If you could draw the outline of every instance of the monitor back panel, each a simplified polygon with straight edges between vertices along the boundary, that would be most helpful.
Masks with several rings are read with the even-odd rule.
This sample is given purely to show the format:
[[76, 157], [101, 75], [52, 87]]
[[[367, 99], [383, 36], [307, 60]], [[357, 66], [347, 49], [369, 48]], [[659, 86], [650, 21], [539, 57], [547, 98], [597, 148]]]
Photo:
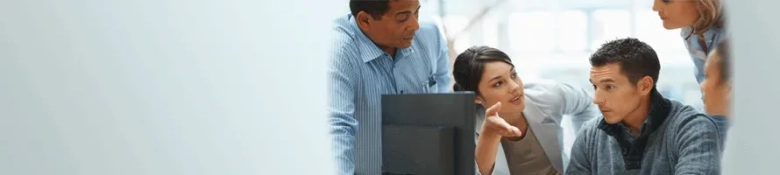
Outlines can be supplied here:
[[[389, 173], [428, 174], [435, 171], [447, 174], [466, 175], [472, 175], [476, 172], [474, 162], [475, 140], [474, 142], [476, 107], [474, 102], [475, 96], [472, 92], [458, 92], [456, 93], [422, 94], [405, 94], [383, 95], [382, 100], [383, 150], [383, 170]], [[452, 159], [453, 163], [439, 163], [439, 169], [422, 166], [427, 164], [431, 164], [443, 159]], [[452, 173], [447, 173], [448, 166], [453, 166]], [[418, 156], [422, 153], [426, 156]]]

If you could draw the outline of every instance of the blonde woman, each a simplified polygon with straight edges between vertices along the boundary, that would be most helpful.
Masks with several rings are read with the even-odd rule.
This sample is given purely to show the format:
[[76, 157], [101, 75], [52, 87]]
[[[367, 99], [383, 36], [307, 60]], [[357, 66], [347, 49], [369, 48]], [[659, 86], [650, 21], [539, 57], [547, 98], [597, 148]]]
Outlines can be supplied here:
[[[677, 29], [681, 29], [681, 36], [684, 41], [695, 66], [695, 78], [700, 85], [705, 79], [704, 66], [710, 52], [715, 48], [718, 43], [727, 38], [728, 33], [725, 26], [725, 16], [722, 10], [722, 4], [721, 0], [655, 0], [653, 7], [654, 11], [658, 12], [659, 17], [663, 20], [663, 27], [669, 30]], [[708, 114], [717, 124], [722, 135], [724, 136], [728, 128], [728, 122], [727, 118], [719, 116], [715, 116]], [[709, 107], [705, 103], [705, 108]]]

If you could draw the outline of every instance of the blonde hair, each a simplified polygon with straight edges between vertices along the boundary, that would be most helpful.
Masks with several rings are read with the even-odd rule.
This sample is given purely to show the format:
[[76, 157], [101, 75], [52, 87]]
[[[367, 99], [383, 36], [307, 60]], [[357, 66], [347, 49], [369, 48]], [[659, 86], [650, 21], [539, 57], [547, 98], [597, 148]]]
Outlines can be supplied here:
[[701, 35], [706, 32], [710, 29], [714, 27], [722, 28], [725, 22], [722, 11], [722, 4], [721, 0], [695, 0], [695, 1], [699, 15], [699, 19], [690, 27], [693, 29], [691, 34]]

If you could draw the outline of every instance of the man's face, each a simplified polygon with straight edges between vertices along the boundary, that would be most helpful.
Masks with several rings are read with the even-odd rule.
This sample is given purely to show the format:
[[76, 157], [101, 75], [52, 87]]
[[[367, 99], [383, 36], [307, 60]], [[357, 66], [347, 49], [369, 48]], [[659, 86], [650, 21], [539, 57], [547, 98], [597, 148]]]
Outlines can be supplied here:
[[361, 28], [368, 35], [371, 40], [384, 49], [391, 48], [407, 48], [411, 46], [414, 35], [419, 28], [418, 18], [420, 6], [419, 0], [391, 0], [389, 3], [389, 9], [381, 18], [375, 19], [365, 12], [361, 12], [362, 14], [358, 14], [358, 23]]
[[595, 90], [595, 96], [593, 99], [593, 103], [597, 105], [601, 111], [607, 123], [611, 124], [615, 124], [620, 122], [640, 107], [642, 94], [638, 87], [639, 81], [637, 84], [631, 83], [626, 75], [621, 70], [621, 66], [617, 63], [611, 63], [603, 66], [593, 67], [590, 72], [590, 80]]

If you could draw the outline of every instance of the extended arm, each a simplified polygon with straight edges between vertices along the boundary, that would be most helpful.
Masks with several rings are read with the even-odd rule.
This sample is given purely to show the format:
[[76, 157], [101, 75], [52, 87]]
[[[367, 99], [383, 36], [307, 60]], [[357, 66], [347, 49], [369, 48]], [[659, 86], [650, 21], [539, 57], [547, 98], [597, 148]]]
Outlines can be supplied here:
[[572, 116], [571, 120], [573, 128], [572, 128], [575, 132], [579, 131], [583, 123], [587, 121], [592, 119], [600, 114], [598, 107], [592, 102], [593, 95], [588, 91], [581, 87], [576, 87], [569, 84], [564, 83], [560, 83], [558, 86], [561, 95], [562, 101], [562, 105], [561, 109], [563, 114]]
[[[497, 134], [483, 134], [477, 137], [477, 142], [475, 154], [475, 160], [477, 165], [477, 169], [480, 175], [487, 175], [492, 174], [494, 168], [496, 156], [497, 156], [498, 146], [500, 146], [500, 142], [501, 136]], [[479, 133], [484, 133], [483, 131]]]

